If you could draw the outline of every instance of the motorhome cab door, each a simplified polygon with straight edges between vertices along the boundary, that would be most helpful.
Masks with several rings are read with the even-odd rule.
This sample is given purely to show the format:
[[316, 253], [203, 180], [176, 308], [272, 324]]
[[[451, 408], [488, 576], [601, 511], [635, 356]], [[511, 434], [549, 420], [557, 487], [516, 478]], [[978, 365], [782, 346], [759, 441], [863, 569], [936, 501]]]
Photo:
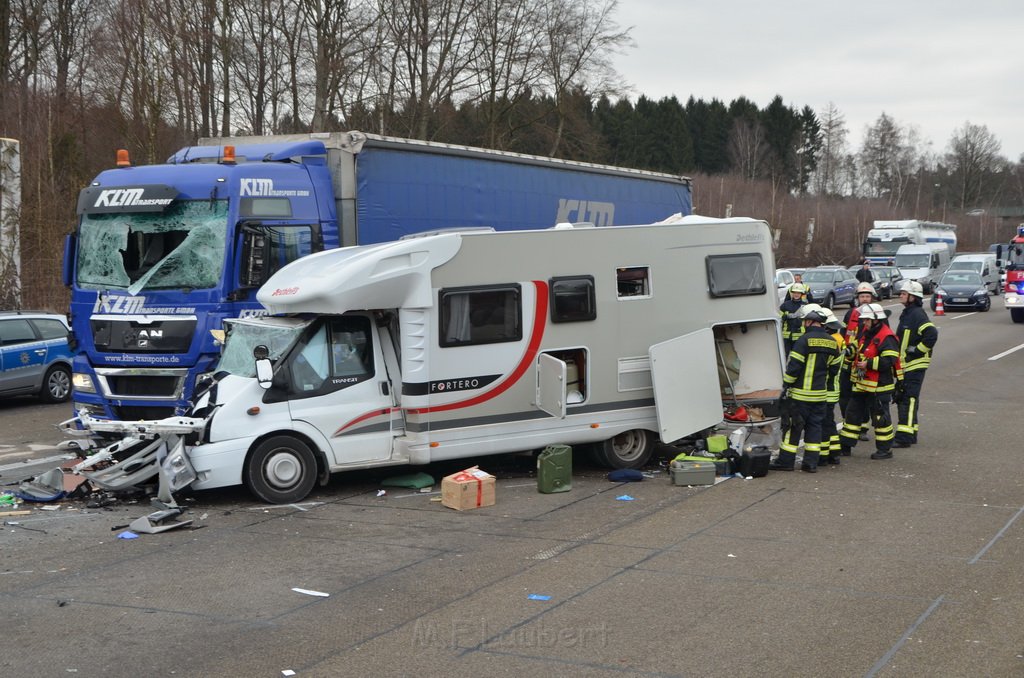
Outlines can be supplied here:
[[723, 412], [713, 329], [706, 328], [651, 346], [649, 353], [660, 440], [669, 443], [717, 424], [722, 420]]
[[305, 422], [319, 430], [329, 442], [336, 466], [389, 459], [394, 437], [397, 433], [391, 424], [395, 409], [394, 395], [387, 378], [380, 341], [387, 333], [377, 334], [372, 317], [353, 314], [341, 316], [326, 316], [301, 347], [291, 356], [289, 405], [292, 419], [298, 422]]

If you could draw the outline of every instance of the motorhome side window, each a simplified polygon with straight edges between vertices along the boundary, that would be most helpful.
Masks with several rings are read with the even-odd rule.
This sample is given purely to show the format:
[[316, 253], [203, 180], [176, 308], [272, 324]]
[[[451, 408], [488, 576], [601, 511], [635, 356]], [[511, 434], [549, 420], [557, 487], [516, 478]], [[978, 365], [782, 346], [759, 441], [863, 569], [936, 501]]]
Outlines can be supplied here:
[[450, 347], [492, 343], [518, 341], [522, 339], [521, 308], [521, 293], [519, 285], [500, 285], [483, 287], [442, 289], [439, 294], [441, 322], [439, 341], [441, 347]]
[[596, 319], [596, 300], [594, 280], [592, 276], [567, 276], [553, 278], [549, 280], [550, 293], [551, 319], [553, 323], [588, 321]]
[[650, 272], [649, 267], [643, 266], [617, 267], [617, 293], [619, 299], [646, 297], [651, 296]]
[[765, 271], [763, 261], [759, 252], [749, 254], [725, 255], [714, 255], [706, 257], [706, 265], [709, 293], [714, 297], [766, 294]]
[[323, 249], [322, 237], [318, 225], [281, 225], [245, 224], [242, 229], [241, 266], [239, 281], [241, 287], [258, 287], [267, 281], [274, 273], [287, 264], [299, 258]]
[[366, 317], [335, 317], [319, 327], [292, 360], [291, 371], [291, 389], [292, 393], [311, 395], [338, 390], [373, 377], [372, 346], [370, 335], [370, 322]]

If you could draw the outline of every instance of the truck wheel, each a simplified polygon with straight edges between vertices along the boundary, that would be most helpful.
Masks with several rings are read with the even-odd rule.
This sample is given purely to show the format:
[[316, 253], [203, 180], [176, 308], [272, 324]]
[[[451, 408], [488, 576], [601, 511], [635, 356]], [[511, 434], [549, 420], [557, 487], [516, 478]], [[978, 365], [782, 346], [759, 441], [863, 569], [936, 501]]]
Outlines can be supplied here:
[[45, 375], [39, 395], [44, 402], [51, 403], [60, 403], [65, 402], [69, 399], [71, 392], [71, 376], [70, 371], [66, 366], [60, 365], [54, 365], [49, 368]]
[[243, 478], [246, 485], [254, 495], [263, 501], [274, 504], [284, 504], [296, 502], [306, 497], [314, 486], [317, 476], [317, 468], [315, 456], [307, 444], [291, 436], [282, 435], [271, 437], [261, 442], [249, 455], [243, 473]]
[[1024, 309], [1019, 309], [1015, 308], [1010, 310], [1011, 318], [1014, 323], [1024, 323]]
[[600, 460], [604, 466], [617, 469], [628, 468], [640, 468], [645, 465], [652, 455], [654, 447], [653, 435], [649, 431], [642, 429], [634, 429], [622, 433], [595, 446], [596, 458]]

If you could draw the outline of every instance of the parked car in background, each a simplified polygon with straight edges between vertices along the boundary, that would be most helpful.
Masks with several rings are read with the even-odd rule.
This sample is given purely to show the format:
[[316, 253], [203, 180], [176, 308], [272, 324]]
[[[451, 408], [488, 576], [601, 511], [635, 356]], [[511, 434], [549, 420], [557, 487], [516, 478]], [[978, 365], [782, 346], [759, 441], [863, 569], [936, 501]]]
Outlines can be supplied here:
[[790, 287], [795, 281], [793, 272], [787, 269], [776, 269], [775, 276], [775, 283], [777, 291], [778, 300], [780, 304], [784, 301]]
[[991, 304], [988, 287], [981, 275], [972, 271], [958, 270], [956, 271], [947, 271], [939, 280], [931, 300], [931, 307], [934, 312], [937, 306], [936, 297], [942, 295], [944, 309], [957, 309], [989, 311]]
[[803, 283], [808, 286], [816, 302], [827, 308], [831, 308], [839, 304], [853, 304], [855, 297], [855, 292], [858, 281], [848, 269], [837, 266], [824, 266], [803, 271]]
[[[872, 276], [871, 283], [875, 289], [877, 296], [881, 299], [889, 299], [898, 294], [900, 285], [903, 279], [897, 268], [890, 266], [873, 266], [869, 269]], [[861, 263], [848, 268], [849, 272], [855, 276], [862, 267]]]
[[66, 318], [62, 315], [39, 312], [15, 311], [0, 312], [0, 395], [7, 396], [26, 394], [35, 394], [48, 403], [64, 402], [69, 399], [71, 391], [71, 368], [72, 352], [69, 344], [70, 330]]

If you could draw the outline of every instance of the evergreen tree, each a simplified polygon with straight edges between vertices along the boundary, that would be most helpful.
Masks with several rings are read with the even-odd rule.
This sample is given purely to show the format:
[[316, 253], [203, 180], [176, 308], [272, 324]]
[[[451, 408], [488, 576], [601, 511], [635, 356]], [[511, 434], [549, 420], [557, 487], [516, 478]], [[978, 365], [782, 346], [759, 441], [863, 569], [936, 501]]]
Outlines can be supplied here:
[[805, 106], [800, 113], [800, 132], [799, 141], [796, 151], [797, 188], [800, 194], [807, 194], [812, 175], [817, 167], [823, 144], [821, 126], [814, 111], [809, 106]]

